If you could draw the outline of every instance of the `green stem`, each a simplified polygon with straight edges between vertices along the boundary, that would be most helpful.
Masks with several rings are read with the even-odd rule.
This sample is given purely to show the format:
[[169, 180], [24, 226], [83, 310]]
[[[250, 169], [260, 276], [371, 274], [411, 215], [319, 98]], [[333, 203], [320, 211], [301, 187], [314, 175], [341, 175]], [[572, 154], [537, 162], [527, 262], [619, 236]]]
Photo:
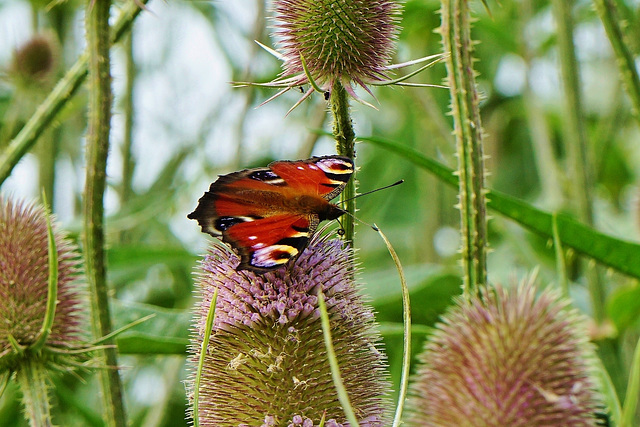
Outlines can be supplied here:
[[43, 364], [33, 357], [26, 357], [16, 372], [16, 377], [23, 396], [23, 402], [25, 409], [25, 415], [27, 419], [32, 427], [45, 427], [53, 425], [50, 413], [51, 409], [47, 389], [47, 370]]
[[[587, 141], [578, 70], [578, 66], [573, 39], [574, 28], [572, 11], [573, 1], [567, 0], [553, 0], [553, 11], [558, 33], [558, 43], [561, 71], [566, 100], [564, 117], [566, 121], [565, 132], [565, 140], [569, 162], [570, 177], [572, 197], [577, 203], [577, 213], [580, 220], [588, 225], [593, 225], [593, 213], [591, 201], [591, 164], [588, 160]], [[590, 267], [586, 273], [595, 319], [599, 323], [604, 317], [604, 291], [597, 270]]]
[[132, 146], [133, 120], [133, 98], [134, 84], [136, 73], [133, 52], [133, 40], [132, 35], [130, 32], [126, 37], [124, 43], [126, 50], [126, 86], [123, 98], [123, 106], [125, 122], [124, 125], [124, 138], [122, 150], [123, 163], [122, 178], [122, 183], [120, 195], [120, 200], [122, 205], [126, 205], [132, 194], [132, 180], [134, 167], [135, 165], [131, 150]]
[[39, 185], [51, 207], [52, 213], [54, 209], [55, 169], [55, 164], [57, 156], [57, 150], [60, 133], [59, 128], [53, 128], [44, 133], [42, 137], [42, 143], [38, 146], [36, 151], [38, 157], [39, 173], [38, 177]]
[[576, 190], [572, 197], [578, 202], [578, 217], [587, 224], [592, 224], [593, 217], [590, 199], [589, 175], [587, 171], [587, 142], [586, 133], [583, 125], [584, 117], [579, 80], [577, 59], [575, 55], [575, 46], [573, 42], [573, 22], [572, 7], [574, 2], [570, 0], [553, 0], [554, 14], [558, 35], [558, 44], [561, 73], [565, 95], [565, 138], [569, 160], [571, 188]]
[[[104, 207], [103, 202], [106, 183], [106, 169], [109, 144], [112, 98], [110, 67], [110, 28], [108, 23], [111, 0], [87, 0], [86, 25], [89, 59], [89, 99], [86, 174], [84, 205], [84, 229], [85, 265], [92, 303], [92, 326], [96, 337], [108, 335], [112, 330], [106, 279], [104, 221]], [[121, 380], [117, 368], [117, 353], [115, 347], [108, 347], [102, 350], [101, 358], [108, 368], [100, 371], [101, 377], [104, 416], [107, 426], [126, 426], [126, 421]]]
[[459, 207], [461, 212], [462, 258], [464, 273], [464, 293], [469, 296], [478, 292], [479, 288], [487, 285], [486, 261], [487, 243], [486, 207], [484, 183], [484, 162], [482, 142], [482, 131], [472, 57], [473, 45], [470, 36], [470, 20], [468, 0], [448, 0], [443, 3], [441, 11], [442, 17], [441, 33], [446, 61], [457, 149], [459, 182]]
[[[88, 53], [86, 50], [39, 106], [28, 121], [16, 136], [9, 144], [0, 156], [0, 186], [9, 177], [14, 167], [33, 146], [42, 134], [82, 84], [87, 75], [88, 59]], [[129, 29], [134, 20], [142, 9], [136, 3], [144, 4], [149, 0], [138, 0], [137, 2], [131, 1], [124, 8], [113, 29], [113, 43], [117, 42]]]
[[[336, 80], [332, 88], [329, 102], [334, 120], [333, 127], [333, 134], [336, 141], [338, 154], [355, 160], [355, 135], [350, 114], [348, 94], [342, 83]], [[345, 204], [345, 209], [350, 215], [346, 215], [342, 223], [345, 233], [345, 241], [352, 245], [354, 238], [354, 220], [351, 215], [355, 215], [356, 207], [356, 202], [353, 198], [356, 192], [355, 173], [342, 193], [342, 200], [348, 200]]]
[[612, 46], [617, 59], [618, 68], [622, 81], [631, 101], [635, 118], [640, 121], [640, 79], [637, 71], [633, 53], [629, 47], [628, 39], [625, 36], [621, 26], [622, 19], [619, 15], [616, 5], [612, 0], [594, 0], [596, 8]]

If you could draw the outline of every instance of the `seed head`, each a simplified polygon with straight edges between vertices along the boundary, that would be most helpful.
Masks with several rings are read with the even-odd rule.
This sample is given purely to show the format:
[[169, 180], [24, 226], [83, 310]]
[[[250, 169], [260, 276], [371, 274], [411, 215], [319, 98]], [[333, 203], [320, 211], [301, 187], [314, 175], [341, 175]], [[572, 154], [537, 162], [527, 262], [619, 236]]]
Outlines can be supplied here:
[[[15, 203], [10, 200], [0, 197], [0, 302], [0, 371], [13, 370], [20, 364], [24, 354], [15, 351], [15, 343], [26, 349], [36, 341], [42, 328], [46, 310], [49, 274], [48, 233], [44, 209], [25, 203]], [[60, 231], [54, 226], [55, 239], [58, 256], [58, 300], [52, 329], [43, 347], [59, 354], [63, 350], [77, 349], [86, 343], [84, 326], [86, 322], [83, 306], [83, 283], [81, 277], [80, 256], [76, 246]], [[50, 352], [42, 351], [38, 357], [42, 357], [44, 362], [55, 361], [58, 366], [62, 364], [59, 358], [53, 357]]]
[[413, 386], [410, 404], [412, 411], [411, 426], [452, 426], [457, 425], [494, 426], [596, 426], [594, 414], [601, 406], [591, 371], [591, 362], [595, 357], [587, 339], [585, 319], [552, 292], [545, 290], [536, 298], [536, 289], [529, 283], [507, 291], [503, 286], [485, 293], [483, 299], [462, 300], [444, 316], [434, 335], [430, 338], [420, 359], [422, 363]]
[[399, 29], [398, 24], [401, 8], [397, 2], [390, 0], [276, 0], [274, 3], [276, 36], [284, 58], [284, 77], [299, 76], [293, 87], [308, 82], [303, 69], [303, 60], [313, 80], [326, 90], [330, 90], [335, 79], [341, 82], [349, 89], [352, 81], [364, 88], [366, 83], [384, 80], [386, 68], [389, 64]]
[[346, 423], [332, 379], [322, 334], [317, 295], [320, 290], [324, 293], [330, 318], [332, 336], [344, 383], [352, 405], [363, 426], [386, 426], [388, 419], [385, 404], [389, 389], [384, 355], [377, 349], [380, 338], [374, 328], [373, 312], [362, 302], [352, 278], [354, 271], [350, 250], [342, 248], [340, 240], [317, 239], [301, 255], [290, 269], [284, 268], [258, 276], [252, 272], [234, 270], [239, 260], [226, 246], [214, 245], [201, 263], [197, 282], [202, 298], [198, 307], [191, 350], [193, 361], [198, 359], [208, 310], [214, 290], [219, 289], [214, 326], [204, 365], [199, 393], [199, 419], [202, 426], [317, 426], [326, 410], [326, 425], [337, 427]]
[[58, 61], [58, 48], [52, 36], [48, 35], [36, 35], [22, 46], [17, 49], [14, 54], [12, 70], [12, 74], [20, 82], [27, 86], [33, 85], [38, 86], [51, 81]]

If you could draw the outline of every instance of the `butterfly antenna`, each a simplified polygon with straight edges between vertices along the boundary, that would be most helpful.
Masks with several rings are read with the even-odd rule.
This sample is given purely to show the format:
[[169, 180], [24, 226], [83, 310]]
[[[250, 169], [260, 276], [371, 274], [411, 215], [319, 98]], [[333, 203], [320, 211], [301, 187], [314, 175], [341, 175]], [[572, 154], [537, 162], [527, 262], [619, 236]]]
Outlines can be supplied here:
[[[375, 232], [379, 231], [379, 229], [374, 223], [373, 225], [361, 220], [354, 215], [347, 211], [343, 209], [339, 208], [343, 213], [348, 215], [358, 222], [362, 224], [372, 228]], [[342, 227], [342, 223], [338, 220], [337, 220], [340, 225], [341, 229]], [[366, 194], [368, 193], [364, 193], [362, 194]], [[395, 185], [399, 183], [394, 184]]]
[[372, 190], [362, 193], [350, 198], [341, 201], [338, 203], [342, 204], [346, 202], [357, 198], [366, 195], [382, 190], [387, 189], [401, 184], [405, 181], [402, 179], [392, 184], [385, 186]]

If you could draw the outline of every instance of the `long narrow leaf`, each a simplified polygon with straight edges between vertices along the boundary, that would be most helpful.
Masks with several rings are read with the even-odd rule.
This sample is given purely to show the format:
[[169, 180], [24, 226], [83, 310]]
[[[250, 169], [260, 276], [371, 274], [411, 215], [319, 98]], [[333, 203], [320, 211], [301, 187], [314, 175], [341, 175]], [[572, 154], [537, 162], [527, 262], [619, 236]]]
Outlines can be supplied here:
[[400, 387], [398, 395], [398, 400], [393, 422], [393, 427], [397, 427], [401, 424], [403, 410], [408, 388], [411, 354], [411, 311], [409, 291], [403, 269], [397, 254], [390, 242], [384, 234], [375, 224], [374, 227], [384, 241], [393, 260], [399, 274], [402, 293], [403, 311], [403, 322], [404, 326], [403, 337], [403, 355], [402, 372], [400, 382]]
[[323, 293], [319, 291], [318, 298], [323, 335], [329, 363], [334, 384], [336, 388], [337, 395], [346, 417], [352, 427], [359, 427], [355, 413], [350, 403], [348, 395], [340, 374], [339, 364], [334, 349], [331, 334], [329, 317]]
[[48, 261], [49, 273], [48, 282], [47, 303], [45, 316], [41, 330], [36, 341], [32, 344], [31, 348], [36, 351], [40, 350], [44, 345], [48, 338], [51, 332], [55, 316], [56, 309], [58, 301], [58, 278], [59, 274], [58, 267], [58, 253], [51, 221], [51, 213], [49, 209], [44, 191], [42, 193], [46, 219], [48, 240]]
[[639, 398], [640, 398], [640, 340], [638, 340], [635, 350], [630, 372], [628, 384], [626, 393], [626, 397], [622, 411], [620, 425], [622, 427], [631, 427], [635, 425], [634, 421]]
[[[640, 265], [637, 261], [640, 257], [640, 245], [629, 241], [622, 240], [600, 232], [564, 214], [557, 214], [556, 218], [559, 238], [562, 244], [601, 263], [621, 272], [640, 279]], [[494, 190], [489, 190], [487, 194], [487, 206], [492, 209], [517, 222], [523, 226], [553, 240], [553, 214], [536, 208], [529, 204], [516, 198]], [[451, 169], [434, 160], [428, 158], [421, 153], [414, 149], [395, 142], [379, 138], [367, 137], [360, 137], [359, 140], [369, 142], [377, 146], [388, 149], [420, 167], [434, 174], [444, 182], [457, 188], [458, 180]]]
[[200, 353], [194, 386], [193, 407], [193, 421], [195, 427], [199, 427], [199, 393], [205, 357], [208, 351], [209, 342], [212, 331], [218, 294], [218, 288], [215, 288], [205, 323], [205, 328]]

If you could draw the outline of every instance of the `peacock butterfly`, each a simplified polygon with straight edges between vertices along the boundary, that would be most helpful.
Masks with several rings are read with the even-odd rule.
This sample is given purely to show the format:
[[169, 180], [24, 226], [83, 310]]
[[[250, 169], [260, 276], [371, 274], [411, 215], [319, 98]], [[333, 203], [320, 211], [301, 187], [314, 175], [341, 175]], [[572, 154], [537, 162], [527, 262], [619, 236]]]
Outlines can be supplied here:
[[354, 162], [346, 157], [334, 155], [295, 161], [276, 161], [263, 168], [247, 169], [219, 177], [199, 200], [198, 206], [187, 218], [197, 220], [203, 231], [231, 245], [242, 259], [236, 270], [248, 270], [263, 272], [279, 268], [294, 260], [304, 249], [321, 221], [337, 219], [345, 211], [329, 202], [342, 192], [354, 171]]

